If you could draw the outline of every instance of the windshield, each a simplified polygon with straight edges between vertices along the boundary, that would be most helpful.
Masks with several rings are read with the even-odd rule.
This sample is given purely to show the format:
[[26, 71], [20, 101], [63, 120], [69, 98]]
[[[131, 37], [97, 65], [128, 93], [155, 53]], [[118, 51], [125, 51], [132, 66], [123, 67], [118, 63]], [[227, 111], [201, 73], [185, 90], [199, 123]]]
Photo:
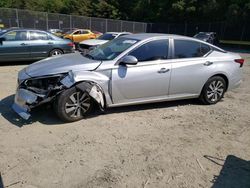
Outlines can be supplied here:
[[115, 34], [107, 33], [105, 34], [104, 34], [98, 37], [98, 39], [103, 40], [110, 40], [114, 39], [116, 35]]
[[86, 56], [88, 58], [98, 60], [112, 60], [114, 59], [123, 52], [133, 45], [139, 41], [135, 39], [130, 39], [123, 37], [119, 38], [117, 38], [102, 45], [89, 52]]
[[199, 33], [197, 34], [193, 37], [200, 38], [208, 38], [209, 36], [209, 34], [205, 33]]

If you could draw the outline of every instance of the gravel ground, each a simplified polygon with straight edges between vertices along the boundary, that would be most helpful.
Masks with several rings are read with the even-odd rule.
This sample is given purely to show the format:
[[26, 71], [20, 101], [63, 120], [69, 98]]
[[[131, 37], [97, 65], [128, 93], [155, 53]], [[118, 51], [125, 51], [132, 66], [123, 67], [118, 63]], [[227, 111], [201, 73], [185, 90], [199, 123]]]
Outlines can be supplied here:
[[182, 187], [250, 187], [250, 65], [250, 54], [242, 54], [248, 61], [244, 66], [244, 81], [241, 87], [227, 93], [223, 101], [215, 105], [207, 106], [201, 105], [194, 100], [186, 100], [109, 109], [105, 114], [94, 114], [87, 119], [73, 123], [66, 124], [57, 119], [51, 108], [41, 107], [33, 112], [31, 121], [26, 122], [18, 117], [10, 108], [15, 92], [17, 72], [27, 65], [0, 66], [0, 73], [0, 169], [2, 181], [5, 187], [45, 188], [43, 187], [60, 188], [125, 187], [131, 188]]

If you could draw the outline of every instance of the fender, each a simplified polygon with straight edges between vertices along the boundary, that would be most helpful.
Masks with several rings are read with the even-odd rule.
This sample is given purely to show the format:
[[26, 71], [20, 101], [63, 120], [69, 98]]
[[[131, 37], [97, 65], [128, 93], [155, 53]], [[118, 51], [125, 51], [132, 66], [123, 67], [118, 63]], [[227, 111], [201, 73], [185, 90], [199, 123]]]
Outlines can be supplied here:
[[62, 84], [68, 88], [72, 87], [74, 85], [79, 89], [83, 91], [87, 91], [90, 96], [98, 103], [101, 110], [105, 110], [104, 109], [107, 105], [108, 104], [112, 103], [110, 92], [110, 83], [111, 71], [96, 72], [88, 71], [69, 71], [68, 75], [63, 79], [61, 81]]

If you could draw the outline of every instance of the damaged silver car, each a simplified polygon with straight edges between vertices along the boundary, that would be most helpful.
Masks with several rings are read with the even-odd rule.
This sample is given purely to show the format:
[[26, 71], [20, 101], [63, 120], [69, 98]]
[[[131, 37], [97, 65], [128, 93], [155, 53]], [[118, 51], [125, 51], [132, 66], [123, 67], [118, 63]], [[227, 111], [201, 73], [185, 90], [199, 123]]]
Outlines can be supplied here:
[[31, 109], [45, 103], [53, 103], [56, 114], [63, 120], [68, 122], [80, 120], [94, 107], [94, 103], [97, 103], [101, 110], [105, 110], [105, 108], [136, 104], [174, 100], [190, 98], [198, 98], [205, 104], [215, 104], [223, 98], [225, 92], [239, 86], [242, 80], [242, 68], [244, 61], [238, 54], [227, 52], [217, 47], [202, 41], [192, 38], [175, 35], [153, 34], [134, 34], [121, 37], [104, 44], [84, 55], [80, 53], [71, 54], [55, 57], [45, 59], [30, 65], [19, 72], [18, 77], [18, 85], [13, 108], [19, 115], [25, 119], [29, 118]]

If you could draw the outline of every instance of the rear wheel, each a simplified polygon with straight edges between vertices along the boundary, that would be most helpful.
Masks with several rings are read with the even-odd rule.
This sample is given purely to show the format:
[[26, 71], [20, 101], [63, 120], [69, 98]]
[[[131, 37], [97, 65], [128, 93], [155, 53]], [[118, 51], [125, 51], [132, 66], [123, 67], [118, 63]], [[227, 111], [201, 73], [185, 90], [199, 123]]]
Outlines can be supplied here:
[[55, 56], [62, 55], [63, 53], [63, 51], [59, 49], [55, 49], [53, 50], [49, 53], [49, 55], [50, 57]]
[[200, 96], [200, 100], [205, 104], [215, 104], [220, 101], [223, 97], [226, 90], [226, 83], [224, 79], [222, 77], [218, 76], [214, 76], [208, 80], [204, 86]]
[[55, 111], [59, 118], [63, 120], [63, 121], [70, 122], [81, 120], [86, 114], [90, 112], [90, 111], [93, 107], [93, 102], [91, 98], [87, 92], [84, 92], [73, 87], [65, 91], [60, 94], [55, 102], [55, 106], [54, 107]]

